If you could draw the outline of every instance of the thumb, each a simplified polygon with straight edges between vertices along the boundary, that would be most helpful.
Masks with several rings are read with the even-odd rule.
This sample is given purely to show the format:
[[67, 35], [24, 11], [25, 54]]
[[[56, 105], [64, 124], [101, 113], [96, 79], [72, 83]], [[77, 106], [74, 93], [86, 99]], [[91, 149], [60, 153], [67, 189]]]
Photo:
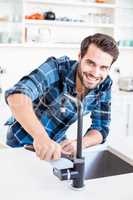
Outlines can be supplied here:
[[72, 153], [67, 152], [63, 149], [61, 149], [61, 155], [65, 154], [66, 155], [70, 155]]

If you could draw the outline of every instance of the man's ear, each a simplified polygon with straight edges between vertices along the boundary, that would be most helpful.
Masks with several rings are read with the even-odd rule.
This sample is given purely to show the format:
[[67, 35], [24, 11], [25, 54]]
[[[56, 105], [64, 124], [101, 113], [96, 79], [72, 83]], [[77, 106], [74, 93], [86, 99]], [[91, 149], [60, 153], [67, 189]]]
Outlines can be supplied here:
[[81, 59], [81, 53], [79, 51], [78, 56], [78, 61], [82, 60]]

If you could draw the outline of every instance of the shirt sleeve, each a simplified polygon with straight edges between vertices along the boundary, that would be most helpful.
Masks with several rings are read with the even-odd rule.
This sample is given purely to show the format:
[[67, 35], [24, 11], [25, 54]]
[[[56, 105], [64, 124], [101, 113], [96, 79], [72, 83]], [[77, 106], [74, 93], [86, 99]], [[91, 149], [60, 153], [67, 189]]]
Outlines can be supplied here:
[[58, 65], [55, 58], [51, 57], [52, 58], [48, 58], [46, 62], [45, 62], [36, 69], [32, 71], [29, 75], [25, 76], [17, 83], [11, 88], [6, 91], [5, 94], [5, 99], [7, 103], [7, 97], [12, 94], [17, 93], [21, 93], [26, 95], [30, 97], [32, 100], [33, 101], [45, 94], [45, 93], [49, 87], [50, 86], [56, 82], [59, 78], [58, 69]]
[[106, 138], [109, 133], [109, 129], [111, 118], [111, 88], [105, 92], [102, 93], [98, 101], [98, 103], [92, 112], [90, 118], [91, 116], [92, 123], [90, 127], [87, 131], [87, 132], [94, 129], [98, 130], [102, 135], [103, 137], [103, 142], [101, 143], [105, 142]]

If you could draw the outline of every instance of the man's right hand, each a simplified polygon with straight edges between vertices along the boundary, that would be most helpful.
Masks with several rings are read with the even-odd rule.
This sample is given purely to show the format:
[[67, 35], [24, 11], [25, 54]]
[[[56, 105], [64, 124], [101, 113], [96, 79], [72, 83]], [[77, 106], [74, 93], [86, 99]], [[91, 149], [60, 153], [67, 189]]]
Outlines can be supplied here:
[[17, 93], [15, 94], [9, 95], [8, 99], [7, 100], [13, 115], [15, 118], [21, 125], [25, 130], [25, 131], [31, 135], [34, 140], [33, 145], [36, 153], [39, 158], [43, 160], [56, 160], [60, 158], [61, 156], [61, 147], [60, 145], [49, 138], [48, 135], [45, 130], [44, 127], [36, 115], [35, 111], [34, 111], [32, 102], [31, 98], [26, 95]]
[[34, 138], [34, 140], [33, 145], [37, 156], [42, 160], [56, 160], [60, 159], [61, 155], [61, 148], [60, 144], [57, 143], [48, 137], [45, 137], [45, 135], [40, 135], [36, 138]]

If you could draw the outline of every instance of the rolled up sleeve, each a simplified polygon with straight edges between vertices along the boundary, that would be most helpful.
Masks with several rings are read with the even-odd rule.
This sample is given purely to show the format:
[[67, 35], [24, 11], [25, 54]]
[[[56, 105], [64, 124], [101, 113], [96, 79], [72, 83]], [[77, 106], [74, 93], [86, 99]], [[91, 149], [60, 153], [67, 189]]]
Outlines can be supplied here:
[[91, 130], [97, 130], [102, 134], [103, 138], [103, 142], [105, 142], [106, 138], [107, 137], [109, 133], [109, 129], [111, 118], [111, 89], [109, 89], [109, 90], [103, 93], [98, 101], [98, 103], [95, 108], [92, 112], [90, 118], [91, 116], [92, 122], [90, 127], [87, 131], [87, 133]]

